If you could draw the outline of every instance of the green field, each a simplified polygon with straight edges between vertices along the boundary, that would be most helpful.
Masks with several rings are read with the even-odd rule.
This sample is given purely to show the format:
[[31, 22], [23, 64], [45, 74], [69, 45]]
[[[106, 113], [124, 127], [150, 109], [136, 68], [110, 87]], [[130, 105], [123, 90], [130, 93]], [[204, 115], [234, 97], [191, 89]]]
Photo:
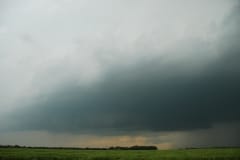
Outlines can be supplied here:
[[0, 148], [0, 160], [59, 160], [192, 160], [190, 159], [199, 160], [240, 160], [240, 148], [228, 149], [205, 149], [171, 150], [156, 150], [146, 151], [114, 150], [75, 150], [53, 149], [39, 149], [17, 148]]

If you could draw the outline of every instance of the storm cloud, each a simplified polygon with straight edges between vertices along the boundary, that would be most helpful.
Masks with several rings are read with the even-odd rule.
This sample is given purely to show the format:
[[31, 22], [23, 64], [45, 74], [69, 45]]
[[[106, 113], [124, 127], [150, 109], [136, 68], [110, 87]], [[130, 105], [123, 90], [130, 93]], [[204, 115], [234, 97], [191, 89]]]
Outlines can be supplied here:
[[[131, 135], [148, 132], [152, 133], [167, 132], [192, 132], [203, 129], [211, 129], [217, 124], [235, 123], [239, 127], [240, 115], [240, 45], [240, 8], [239, 1], [223, 2], [225, 1], [199, 2], [182, 1], [178, 2], [154, 1], [148, 2], [143, 0], [139, 2], [118, 1], [115, 3], [108, 1], [104, 4], [94, 1], [90, 3], [85, 1], [61, 1], [37, 2], [37, 4], [27, 1], [21, 4], [17, 2], [11, 5], [6, 2], [5, 7], [5, 14], [12, 17], [0, 16], [0, 37], [2, 57], [0, 71], [2, 76], [1, 85], [3, 89], [0, 93], [2, 114], [0, 131], [47, 131], [51, 133], [63, 133], [101, 135]], [[18, 8], [13, 11], [9, 6]], [[20, 13], [21, 20], [15, 14]], [[9, 42], [13, 43], [14, 47], [10, 47]], [[34, 12], [34, 16], [27, 15]]]

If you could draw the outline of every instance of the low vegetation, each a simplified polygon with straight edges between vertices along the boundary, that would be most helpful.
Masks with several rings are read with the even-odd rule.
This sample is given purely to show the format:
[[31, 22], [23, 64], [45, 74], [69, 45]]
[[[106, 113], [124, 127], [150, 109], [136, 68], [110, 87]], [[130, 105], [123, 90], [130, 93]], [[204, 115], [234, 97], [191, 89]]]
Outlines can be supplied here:
[[50, 149], [44, 148], [46, 149], [32, 148], [13, 148], [0, 148], [0, 160], [240, 160], [240, 150], [239, 148], [205, 149], [192, 149], [170, 150], [112, 150], [88, 150], [66, 149]]

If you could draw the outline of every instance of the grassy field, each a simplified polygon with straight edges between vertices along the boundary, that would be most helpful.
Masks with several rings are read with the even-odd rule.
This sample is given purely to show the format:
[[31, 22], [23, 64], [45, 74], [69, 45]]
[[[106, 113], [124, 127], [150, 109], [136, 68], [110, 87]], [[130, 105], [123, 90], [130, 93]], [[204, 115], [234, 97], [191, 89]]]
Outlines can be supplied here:
[[236, 149], [202, 149], [180, 150], [158, 150], [146, 151], [114, 150], [73, 150], [51, 149], [36, 149], [18, 148], [20, 149], [14, 148], [0, 148], [0, 160], [193, 160], [240, 160], [240, 149], [234, 148]]

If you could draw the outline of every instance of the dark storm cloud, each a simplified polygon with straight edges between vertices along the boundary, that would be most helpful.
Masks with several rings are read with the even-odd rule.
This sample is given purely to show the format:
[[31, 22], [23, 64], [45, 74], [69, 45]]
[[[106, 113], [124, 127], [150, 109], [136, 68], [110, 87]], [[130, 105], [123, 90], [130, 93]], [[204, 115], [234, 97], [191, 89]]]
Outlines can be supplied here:
[[[197, 40], [189, 40], [185, 42], [180, 42], [179, 46], [180, 48], [179, 52], [195, 52], [193, 58], [173, 60], [169, 62], [163, 57], [144, 59], [134, 65], [126, 66], [125, 67], [116, 65], [111, 70], [107, 72], [102, 80], [91, 86], [86, 87], [75, 85], [74, 82], [63, 87], [50, 95], [40, 98], [38, 103], [34, 107], [24, 108], [14, 115], [14, 119], [19, 121], [16, 125], [18, 129], [27, 130], [41, 130], [69, 132], [106, 132], [111, 133], [123, 131], [169, 131], [198, 129], [211, 127], [214, 123], [222, 123], [240, 120], [240, 62], [240, 48], [239, 44], [240, 40], [240, 32], [238, 28], [240, 25], [240, 10], [238, 5], [222, 26], [222, 33], [214, 44], [214, 46], [218, 51], [218, 57], [210, 60], [206, 57], [213, 53], [208, 49], [208, 44]], [[201, 67], [194, 66], [200, 63]], [[178, 52], [175, 50], [168, 52]]]

